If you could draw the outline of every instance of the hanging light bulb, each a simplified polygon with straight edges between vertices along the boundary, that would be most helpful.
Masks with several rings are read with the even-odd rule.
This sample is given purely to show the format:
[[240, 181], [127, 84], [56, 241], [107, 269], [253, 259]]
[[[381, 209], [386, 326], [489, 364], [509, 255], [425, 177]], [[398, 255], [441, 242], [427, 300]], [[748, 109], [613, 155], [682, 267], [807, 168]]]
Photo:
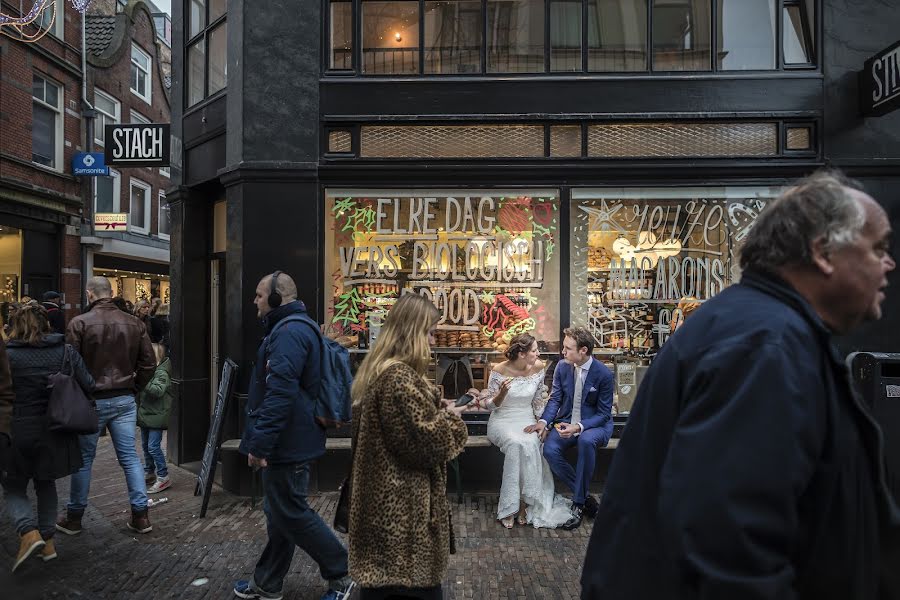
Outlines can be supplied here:
[[402, 37], [400, 32], [396, 32], [394, 37], [395, 37], [396, 42], [398, 42], [398, 43], [402, 41]]

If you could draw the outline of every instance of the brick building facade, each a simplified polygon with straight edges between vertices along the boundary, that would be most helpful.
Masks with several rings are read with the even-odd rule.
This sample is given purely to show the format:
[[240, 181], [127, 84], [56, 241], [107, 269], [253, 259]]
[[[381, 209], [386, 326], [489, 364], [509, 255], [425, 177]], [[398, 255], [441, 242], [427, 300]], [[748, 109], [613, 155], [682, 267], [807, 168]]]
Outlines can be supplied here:
[[[95, 151], [103, 151], [104, 126], [113, 123], [168, 123], [170, 118], [168, 90], [170, 55], [169, 45], [153, 21], [160, 16], [152, 4], [138, 0], [123, 3], [118, 0], [96, 0], [90, 5], [86, 20], [86, 40], [88, 68], [88, 96], [97, 113], [92, 144]], [[93, 237], [85, 240], [91, 249], [90, 269], [92, 274], [110, 276], [114, 291], [131, 302], [157, 296], [168, 302], [168, 265], [169, 261], [168, 218], [165, 191], [171, 184], [168, 168], [144, 167], [111, 167], [111, 177], [99, 177], [93, 182], [94, 212], [127, 213], [128, 226], [125, 231], [95, 230]]]
[[[81, 281], [82, 259], [79, 235], [82, 206], [79, 181], [71, 175], [71, 161], [74, 154], [82, 149], [81, 114], [81, 15], [68, 3], [60, 2], [55, 5], [58, 11], [48, 34], [35, 43], [27, 43], [0, 35], [0, 307], [26, 296], [38, 298], [49, 289], [63, 292], [67, 317], [73, 317], [81, 308]], [[18, 15], [18, 3], [2, 1], [2, 13]]]

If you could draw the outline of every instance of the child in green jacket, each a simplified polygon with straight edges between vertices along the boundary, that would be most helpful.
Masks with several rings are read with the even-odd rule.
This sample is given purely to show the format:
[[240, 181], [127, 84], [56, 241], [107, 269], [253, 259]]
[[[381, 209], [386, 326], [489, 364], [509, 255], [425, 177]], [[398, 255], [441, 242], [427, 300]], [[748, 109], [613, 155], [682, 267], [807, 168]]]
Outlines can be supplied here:
[[163, 430], [167, 429], [172, 400], [171, 387], [171, 368], [168, 353], [168, 346], [164, 343], [154, 344], [158, 364], [153, 377], [140, 394], [137, 422], [141, 429], [143, 450], [145, 459], [145, 480], [148, 485], [147, 494], [153, 494], [169, 488], [171, 484], [168, 474], [166, 459], [162, 445]]

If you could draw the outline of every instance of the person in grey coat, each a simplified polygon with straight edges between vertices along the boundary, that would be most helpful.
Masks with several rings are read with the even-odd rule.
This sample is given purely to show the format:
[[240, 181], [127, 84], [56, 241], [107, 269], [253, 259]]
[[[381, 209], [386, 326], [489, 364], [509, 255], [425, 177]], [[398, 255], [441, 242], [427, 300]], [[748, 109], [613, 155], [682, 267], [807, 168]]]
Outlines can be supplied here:
[[[22, 306], [12, 317], [7, 352], [14, 394], [10, 427], [11, 451], [2, 483], [5, 495], [7, 512], [20, 538], [20, 550], [13, 566], [13, 572], [34, 552], [40, 550], [44, 562], [57, 557], [53, 541], [57, 508], [56, 480], [78, 471], [82, 465], [78, 434], [50, 431], [47, 415], [49, 396], [48, 377], [62, 369], [66, 352], [72, 373], [86, 394], [94, 390], [94, 381], [77, 352], [66, 343], [63, 334], [51, 333], [46, 310], [36, 302], [32, 301]], [[33, 481], [37, 498], [38, 512], [36, 520], [26, 491], [29, 480]]]

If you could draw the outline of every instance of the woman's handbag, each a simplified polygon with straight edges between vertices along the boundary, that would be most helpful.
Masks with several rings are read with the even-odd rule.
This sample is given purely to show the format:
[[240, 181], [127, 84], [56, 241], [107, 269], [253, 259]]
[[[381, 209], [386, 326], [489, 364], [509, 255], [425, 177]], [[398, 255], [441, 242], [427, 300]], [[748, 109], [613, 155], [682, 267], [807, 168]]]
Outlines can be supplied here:
[[340, 487], [340, 494], [336, 508], [333, 524], [333, 527], [336, 531], [347, 534], [349, 530], [350, 506], [352, 490], [352, 479], [353, 465], [355, 457], [356, 445], [355, 440], [351, 439], [352, 450], [351, 455], [350, 471], [348, 475], [344, 480]]
[[[48, 376], [48, 386], [50, 390], [47, 413], [50, 431], [83, 434], [93, 434], [99, 432], [98, 417], [94, 400], [87, 395], [76, 380], [70, 355], [71, 349], [67, 344], [64, 350], [63, 364], [60, 372]], [[67, 364], [70, 374], [66, 374]]]

